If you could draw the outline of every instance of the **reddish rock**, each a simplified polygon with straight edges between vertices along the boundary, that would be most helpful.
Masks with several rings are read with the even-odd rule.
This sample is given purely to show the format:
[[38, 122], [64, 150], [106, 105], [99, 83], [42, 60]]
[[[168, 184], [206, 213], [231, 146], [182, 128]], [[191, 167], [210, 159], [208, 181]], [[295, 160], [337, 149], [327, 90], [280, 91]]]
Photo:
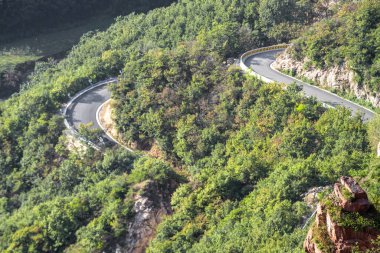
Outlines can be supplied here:
[[341, 205], [344, 210], [348, 212], [355, 212], [364, 213], [370, 208], [370, 204], [368, 200], [362, 199], [361, 199], [351, 202], [350, 201], [342, 205]]
[[[319, 203], [317, 209], [316, 222], [314, 226], [315, 231], [326, 231], [327, 240], [330, 240], [334, 248], [333, 252], [340, 253], [351, 253], [354, 248], [358, 249], [361, 252], [373, 252], [375, 246], [372, 242], [380, 236], [380, 231], [376, 230], [373, 228], [366, 228], [359, 231], [354, 230], [353, 228], [340, 226], [337, 221], [335, 221], [327, 208]], [[341, 212], [361, 212], [361, 215], [378, 215], [378, 212], [372, 208], [365, 191], [350, 177], [340, 177], [340, 183], [334, 184], [334, 193], [337, 199], [336, 206], [342, 208]], [[313, 253], [317, 253], [321, 252], [317, 247], [312, 228], [308, 233], [304, 243], [304, 248], [306, 252]], [[347, 189], [352, 194], [352, 198], [348, 199], [345, 198], [342, 192], [343, 187]]]
[[313, 240], [313, 231], [314, 230], [310, 229], [304, 242], [304, 248], [306, 252], [313, 253], [323, 253], [318, 247], [314, 241]]
[[352, 177], [341, 177], [340, 180], [341, 184], [351, 193], [354, 195], [354, 199], [367, 199], [368, 201], [368, 197], [366, 193]]
[[342, 241], [363, 241], [363, 242], [367, 241], [369, 243], [363, 243], [364, 246], [370, 246], [370, 241], [375, 239], [380, 235], [379, 231], [369, 228], [365, 229], [362, 231], [356, 231], [353, 229], [339, 226], [337, 222], [334, 221], [329, 213], [327, 211], [326, 217], [326, 221], [327, 231], [331, 240], [335, 242]]
[[[366, 192], [350, 177], [341, 177], [340, 180], [341, 183], [336, 183], [334, 186], [334, 192], [339, 200], [339, 204], [345, 211], [350, 212], [358, 212], [362, 213], [368, 211], [370, 204]], [[343, 193], [343, 189], [346, 189], [352, 196], [351, 200], [346, 198]]]
[[321, 204], [318, 204], [317, 208], [316, 219], [316, 225], [319, 227], [323, 225], [326, 225], [326, 216], [324, 211], [325, 211]]

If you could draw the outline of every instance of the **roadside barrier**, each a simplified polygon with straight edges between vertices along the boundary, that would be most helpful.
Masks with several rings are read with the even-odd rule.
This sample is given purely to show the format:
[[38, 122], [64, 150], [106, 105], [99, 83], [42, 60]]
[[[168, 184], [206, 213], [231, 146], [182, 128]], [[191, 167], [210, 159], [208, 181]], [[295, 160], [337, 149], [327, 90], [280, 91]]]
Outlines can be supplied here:
[[66, 105], [63, 110], [64, 123], [66, 127], [74, 137], [87, 144], [93, 148], [97, 150], [101, 150], [100, 146], [86, 139], [82, 136], [79, 133], [71, 123], [67, 120], [68, 116], [67, 113], [77, 99], [89, 91], [104, 85], [117, 82], [117, 78], [109, 78], [109, 79], [102, 81], [96, 83], [91, 85], [78, 93], [73, 97], [70, 100]]
[[[289, 44], [281, 44], [277, 45], [254, 49], [247, 52], [242, 55], [241, 55], [239, 64], [241, 69], [250, 75], [254, 76], [259, 79], [267, 83], [271, 83], [275, 81], [260, 75], [253, 70], [248, 66], [245, 63], [246, 59], [252, 56], [263, 52], [275, 50], [280, 49], [285, 49], [291, 45]], [[302, 83], [308, 86], [313, 87], [322, 91], [330, 94], [344, 100], [357, 106], [360, 107], [365, 110], [374, 114], [376, 114], [375, 112], [359, 104], [341, 97], [327, 90], [320, 88], [321, 87], [311, 85], [296, 78], [283, 73], [272, 67], [273, 63], [270, 67], [270, 68], [275, 71], [282, 75], [286, 76]], [[327, 108], [336, 108], [329, 104], [322, 102], [322, 105]]]
[[239, 64], [241, 69], [249, 74], [254, 76], [263, 81], [269, 83], [273, 82], [273, 81], [267, 78], [260, 75], [254, 71], [248, 66], [245, 63], [245, 62], [249, 56], [250, 57], [253, 55], [268, 51], [270, 51], [278, 49], [284, 49], [288, 47], [290, 45], [288, 44], [281, 44], [277, 45], [266, 47], [259, 48], [248, 51], [241, 55], [240, 60], [240, 64]]

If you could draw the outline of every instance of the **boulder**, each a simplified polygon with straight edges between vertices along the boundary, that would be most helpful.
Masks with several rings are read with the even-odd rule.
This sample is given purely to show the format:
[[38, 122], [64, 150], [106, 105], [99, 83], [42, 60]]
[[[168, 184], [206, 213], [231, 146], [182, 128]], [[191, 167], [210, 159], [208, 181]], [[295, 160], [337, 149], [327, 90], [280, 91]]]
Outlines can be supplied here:
[[[340, 253], [351, 253], [354, 248], [359, 250], [359, 252], [374, 252], [372, 250], [376, 247], [373, 243], [380, 235], [380, 231], [370, 227], [363, 228], [359, 230], [355, 230], [354, 228], [341, 226], [338, 220], [334, 220], [334, 217], [340, 217], [335, 214], [333, 215], [329, 212], [337, 209], [346, 214], [349, 212], [358, 212], [366, 217], [370, 217], [378, 215], [378, 213], [369, 202], [366, 192], [362, 189], [354, 179], [350, 177], [341, 177], [338, 184], [337, 182], [334, 186], [334, 195], [330, 195], [330, 199], [335, 208], [331, 209], [330, 204], [326, 205], [319, 203], [317, 207], [315, 224], [309, 231], [303, 245], [306, 252], [311, 253], [317, 253], [321, 252], [318, 248], [317, 244], [322, 242], [317, 242], [322, 233], [323, 242], [330, 242], [329, 248], [334, 248], [333, 252]], [[317, 237], [314, 231], [319, 231]]]
[[[339, 205], [347, 212], [358, 212], [362, 213], [366, 212], [370, 208], [370, 204], [366, 193], [357, 183], [355, 180], [350, 177], [340, 177], [340, 183], [336, 183], [334, 186], [334, 192], [337, 197], [339, 201]], [[349, 197], [349, 199], [343, 191], [345, 191], [352, 196]]]
[[352, 177], [344, 177], [344, 176], [340, 178], [340, 180], [341, 184], [349, 191], [353, 194], [355, 199], [364, 199], [368, 200], [368, 197], [366, 193]]

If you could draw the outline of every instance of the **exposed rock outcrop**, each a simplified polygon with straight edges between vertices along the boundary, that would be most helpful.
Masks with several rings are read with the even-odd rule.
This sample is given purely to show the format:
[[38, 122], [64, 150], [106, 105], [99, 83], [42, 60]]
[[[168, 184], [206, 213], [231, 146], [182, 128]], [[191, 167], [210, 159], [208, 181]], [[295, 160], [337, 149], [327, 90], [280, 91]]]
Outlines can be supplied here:
[[[379, 214], [369, 202], [365, 191], [350, 177], [341, 177], [340, 182], [335, 184], [333, 194], [329, 196], [329, 202], [323, 202], [318, 204], [315, 223], [309, 231], [304, 243], [304, 248], [307, 253], [325, 253], [329, 252], [346, 253], [352, 252], [355, 249], [364, 252], [368, 250], [375, 252], [380, 249], [376, 249], [374, 242], [380, 235], [380, 231], [374, 227], [366, 226], [353, 226], [353, 224], [348, 225], [342, 222], [338, 219], [345, 216], [348, 217], [352, 214], [360, 215], [363, 219], [376, 219]], [[361, 222], [357, 220], [352, 220], [353, 222]]]
[[357, 98], [364, 99], [370, 102], [374, 107], [380, 107], [380, 94], [372, 91], [365, 86], [360, 86], [355, 80], [355, 73], [349, 69], [347, 65], [337, 66], [329, 68], [323, 69], [319, 69], [315, 67], [305, 67], [308, 60], [306, 57], [303, 61], [298, 61], [292, 58], [287, 49], [285, 52], [279, 55], [273, 65], [274, 68], [281, 70], [285, 70], [290, 71], [297, 76], [302, 76], [308, 79], [313, 81], [322, 87], [332, 88], [354, 94]]
[[170, 191], [175, 188], [176, 184], [171, 185], [163, 192], [154, 181], [148, 180], [134, 187], [138, 194], [134, 196], [135, 203], [133, 209], [135, 213], [134, 217], [128, 225], [128, 231], [124, 239], [117, 244], [112, 252], [119, 253], [144, 253], [150, 241], [154, 236], [158, 225], [166, 215], [170, 215], [172, 212], [170, 204]]
[[313, 209], [314, 209], [317, 207], [318, 203], [318, 194], [329, 189], [331, 189], [331, 186], [326, 186], [324, 187], [315, 187], [310, 189], [305, 193], [302, 195], [301, 196], [306, 204], [307, 204], [307, 206]]
[[348, 177], [341, 177], [340, 182], [334, 185], [334, 194], [338, 197], [339, 203], [343, 210], [349, 212], [358, 212], [362, 213], [366, 212], [370, 208], [370, 204], [366, 193], [352, 178]]

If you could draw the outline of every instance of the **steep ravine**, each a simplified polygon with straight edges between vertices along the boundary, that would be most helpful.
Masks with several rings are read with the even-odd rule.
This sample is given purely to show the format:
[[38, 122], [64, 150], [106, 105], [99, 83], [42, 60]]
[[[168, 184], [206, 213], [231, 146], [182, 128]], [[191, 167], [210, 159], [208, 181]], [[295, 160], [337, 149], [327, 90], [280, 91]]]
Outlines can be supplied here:
[[357, 98], [366, 100], [370, 102], [374, 107], [380, 107], [380, 93], [374, 93], [368, 89], [365, 85], [361, 87], [355, 80], [355, 73], [351, 70], [346, 65], [331, 67], [333, 68], [320, 69], [313, 67], [304, 67], [307, 66], [308, 59], [306, 58], [302, 61], [298, 61], [292, 58], [289, 52], [289, 48], [285, 52], [278, 56], [273, 66], [276, 69], [289, 71], [293, 73], [297, 76], [302, 76], [308, 79], [313, 81], [320, 86], [340, 90], [349, 93], [354, 94]]
[[136, 195], [134, 197], [134, 205], [133, 210], [135, 214], [134, 216], [128, 224], [128, 233], [112, 247], [112, 252], [117, 253], [144, 253], [151, 239], [154, 237], [157, 227], [165, 216], [172, 213], [170, 202], [170, 196], [176, 187], [178, 185], [174, 182], [163, 190], [156, 182], [149, 180], [135, 186]]

